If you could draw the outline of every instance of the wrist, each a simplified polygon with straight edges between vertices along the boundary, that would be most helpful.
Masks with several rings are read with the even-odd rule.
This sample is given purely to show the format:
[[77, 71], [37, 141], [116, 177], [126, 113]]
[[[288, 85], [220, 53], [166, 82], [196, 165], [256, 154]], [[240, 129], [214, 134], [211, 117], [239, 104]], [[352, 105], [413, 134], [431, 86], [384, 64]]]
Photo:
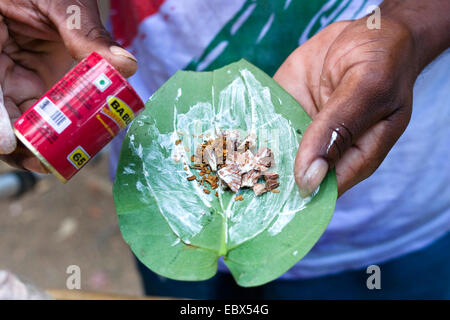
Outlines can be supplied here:
[[414, 44], [414, 48], [417, 54], [417, 64], [419, 73], [422, 70], [441, 53], [447, 49], [450, 45], [450, 17], [448, 14], [450, 11], [450, 1], [446, 0], [385, 0], [380, 6], [382, 18], [387, 18], [403, 25], [409, 30]]

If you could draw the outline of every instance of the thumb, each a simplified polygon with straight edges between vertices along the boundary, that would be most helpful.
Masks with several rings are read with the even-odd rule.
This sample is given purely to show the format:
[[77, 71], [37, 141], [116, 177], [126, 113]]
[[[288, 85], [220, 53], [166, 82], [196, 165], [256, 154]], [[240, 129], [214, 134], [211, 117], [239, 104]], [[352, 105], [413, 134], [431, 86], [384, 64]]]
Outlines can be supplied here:
[[16, 146], [16, 139], [12, 127], [10, 119], [5, 106], [4, 101], [3, 92], [0, 86], [0, 154], [10, 154], [15, 150]]
[[121, 47], [114, 41], [109, 33], [104, 27], [101, 21], [97, 3], [97, 1], [87, 0], [81, 0], [77, 1], [52, 1], [53, 5], [49, 11], [49, 18], [56, 26], [66, 47], [73, 58], [78, 61], [82, 60], [95, 50], [107, 60], [125, 77], [129, 77], [135, 73], [137, 69], [137, 59], [130, 53]]
[[348, 81], [343, 81], [335, 90], [308, 127], [302, 138], [295, 162], [295, 179], [302, 197], [308, 196], [316, 190], [330, 169], [334, 167], [348, 149], [370, 128], [385, 116], [386, 110], [378, 100], [369, 86], [364, 84], [358, 79], [352, 79]]

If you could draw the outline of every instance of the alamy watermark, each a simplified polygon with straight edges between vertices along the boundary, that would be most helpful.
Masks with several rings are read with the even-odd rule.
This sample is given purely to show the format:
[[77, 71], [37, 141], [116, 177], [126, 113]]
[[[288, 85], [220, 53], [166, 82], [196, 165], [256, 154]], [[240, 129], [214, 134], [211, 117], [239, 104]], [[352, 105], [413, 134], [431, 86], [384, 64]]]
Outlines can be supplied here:
[[81, 270], [79, 266], [75, 265], [69, 265], [66, 270], [66, 274], [70, 275], [66, 278], [66, 288], [69, 290], [80, 290], [81, 288]]
[[366, 24], [368, 29], [372, 30], [375, 29], [381, 29], [381, 11], [379, 7], [375, 5], [372, 5], [367, 8], [366, 13], [370, 14], [367, 19], [367, 23]]
[[72, 5], [67, 8], [66, 12], [68, 16], [66, 21], [66, 25], [69, 30], [77, 29], [80, 30], [81, 28], [81, 8], [76, 5]]
[[371, 265], [367, 267], [366, 272], [366, 273], [371, 275], [366, 279], [366, 285], [369, 290], [375, 290], [373, 289], [380, 290], [381, 288], [381, 270], [379, 266], [377, 265]]

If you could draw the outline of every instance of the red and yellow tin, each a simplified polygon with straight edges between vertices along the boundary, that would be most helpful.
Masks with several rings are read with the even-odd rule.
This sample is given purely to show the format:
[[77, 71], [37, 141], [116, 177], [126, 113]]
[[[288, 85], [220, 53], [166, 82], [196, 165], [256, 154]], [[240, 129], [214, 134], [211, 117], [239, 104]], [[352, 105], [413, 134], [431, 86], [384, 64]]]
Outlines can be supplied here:
[[144, 107], [143, 102], [127, 81], [104, 59], [98, 54], [94, 52], [76, 66], [35, 104], [14, 123], [15, 134], [22, 143], [35, 154], [44, 165], [63, 182], [67, 182], [121, 131], [127, 126]]

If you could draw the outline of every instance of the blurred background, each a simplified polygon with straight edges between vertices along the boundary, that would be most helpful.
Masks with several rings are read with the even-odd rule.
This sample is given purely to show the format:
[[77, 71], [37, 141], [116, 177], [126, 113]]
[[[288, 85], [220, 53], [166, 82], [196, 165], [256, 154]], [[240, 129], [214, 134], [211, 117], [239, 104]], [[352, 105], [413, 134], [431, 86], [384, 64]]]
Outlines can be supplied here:
[[[81, 270], [81, 290], [135, 296], [143, 293], [131, 252], [123, 240], [119, 229], [112, 196], [112, 186], [108, 174], [108, 155], [106, 151], [84, 168], [70, 183], [63, 185], [54, 176], [49, 176], [39, 181], [34, 189], [21, 197], [0, 199], [0, 270], [8, 270], [17, 275], [23, 280], [31, 282], [43, 289], [66, 289], [67, 275], [66, 270], [69, 265], [78, 265]], [[104, 21], [108, 18], [108, 0], [100, 0], [99, 3]], [[11, 171], [10, 167], [0, 162], [0, 175]]]
[[[37, 183], [34, 189], [21, 197], [0, 200], [0, 269], [11, 271], [23, 279], [31, 282], [43, 289], [66, 289], [66, 270], [69, 265], [78, 265], [81, 270], [81, 290], [130, 295], [142, 295], [142, 290], [135, 267], [135, 263], [129, 248], [123, 240], [119, 229], [112, 196], [112, 186], [108, 175], [107, 152], [103, 154], [88, 165], [75, 177], [68, 184], [64, 185], [52, 176], [45, 177]], [[0, 175], [11, 170], [7, 165], [0, 163]]]

